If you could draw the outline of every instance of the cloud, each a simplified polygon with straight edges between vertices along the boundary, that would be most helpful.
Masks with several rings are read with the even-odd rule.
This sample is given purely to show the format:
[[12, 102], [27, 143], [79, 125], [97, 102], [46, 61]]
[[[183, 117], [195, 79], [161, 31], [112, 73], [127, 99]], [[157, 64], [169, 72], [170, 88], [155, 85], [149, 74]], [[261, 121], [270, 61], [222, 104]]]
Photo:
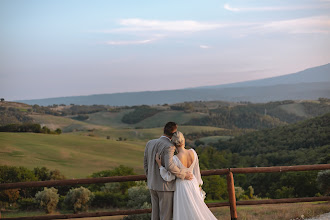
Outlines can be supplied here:
[[[230, 6], [228, 3], [223, 5], [224, 9], [234, 12], [243, 12], [262, 11], [276, 11], [295, 10], [316, 9], [323, 8], [329, 8], [330, 6], [329, 4], [310, 5], [291, 6], [280, 6], [262, 7], [241, 7], [239, 8]], [[327, 2], [326, 0], [325, 2]]]
[[262, 30], [268, 32], [285, 32], [293, 34], [314, 33], [330, 33], [330, 16], [313, 16], [315, 17], [311, 17], [295, 19], [287, 20], [277, 21], [266, 23], [258, 27], [254, 28], [256, 30]]
[[121, 27], [109, 30], [101, 31], [106, 33], [121, 32], [126, 32], [149, 31], [155, 31], [176, 32], [192, 32], [212, 30], [227, 26], [225, 24], [217, 23], [201, 22], [190, 20], [165, 21], [157, 20], [150, 20], [135, 18], [130, 19], [123, 19], [119, 20], [119, 24]]
[[237, 8], [232, 8], [229, 4], [225, 4], [224, 7], [224, 9], [235, 12], [237, 12], [241, 10]]
[[199, 47], [202, 49], [207, 49], [212, 48], [210, 46], [206, 45], [200, 45]]
[[105, 42], [105, 44], [110, 45], [133, 45], [146, 44], [150, 43], [154, 41], [154, 39], [148, 39], [146, 40], [130, 41], [109, 41]]

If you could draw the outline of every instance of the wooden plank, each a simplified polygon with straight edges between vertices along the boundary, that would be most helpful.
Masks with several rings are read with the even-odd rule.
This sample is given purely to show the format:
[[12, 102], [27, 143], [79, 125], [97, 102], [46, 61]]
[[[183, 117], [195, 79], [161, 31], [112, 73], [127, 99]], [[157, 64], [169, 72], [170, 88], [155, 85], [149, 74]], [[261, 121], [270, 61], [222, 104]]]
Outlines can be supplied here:
[[204, 176], [219, 175], [224, 175], [229, 173], [229, 168], [225, 169], [221, 169], [209, 170], [205, 170], [201, 171], [201, 175]]
[[[122, 176], [106, 177], [96, 178], [74, 179], [63, 180], [41, 181], [20, 182], [16, 183], [4, 183], [0, 184], [0, 190], [9, 189], [21, 188], [42, 187], [61, 186], [85, 184], [91, 184], [102, 183], [115, 182], [138, 181], [142, 181], [146, 180], [146, 175], [132, 175], [130, 176]], [[201, 171], [202, 176], [218, 175], [222, 175], [226, 174], [230, 171], [233, 173], [258, 173], [277, 172], [300, 171], [319, 170], [323, 170], [330, 169], [330, 164], [321, 164], [317, 165], [307, 165], [293, 166], [271, 167], [264, 167], [242, 168], [235, 168], [221, 169]]]
[[244, 173], [260, 173], [279, 172], [299, 171], [306, 171], [319, 170], [323, 170], [330, 169], [330, 164], [319, 164], [317, 165], [307, 165], [289, 166], [285, 166], [265, 167], [261, 167], [241, 168], [230, 168], [230, 171], [235, 174], [239, 173], [243, 174]]
[[296, 203], [305, 202], [324, 201], [330, 201], [330, 196], [325, 196], [323, 197], [314, 197], [296, 198], [292, 198], [278, 199], [260, 200], [253, 200], [241, 201], [237, 201], [237, 205], [252, 205], [267, 204], [271, 204], [290, 203]]
[[237, 220], [236, 200], [235, 193], [234, 182], [233, 175], [232, 171], [227, 174], [227, 187], [229, 199], [230, 206], [231, 220]]
[[[236, 205], [252, 205], [269, 204], [273, 204], [292, 203], [306, 202], [325, 201], [330, 201], [330, 196], [325, 196], [321, 197], [315, 197], [295, 198], [291, 198], [279, 199], [259, 200], [252, 200], [240, 201], [236, 201]], [[209, 203], [206, 205], [210, 208], [221, 207], [226, 206], [230, 206], [230, 203], [228, 202], [222, 202], [220, 203]]]

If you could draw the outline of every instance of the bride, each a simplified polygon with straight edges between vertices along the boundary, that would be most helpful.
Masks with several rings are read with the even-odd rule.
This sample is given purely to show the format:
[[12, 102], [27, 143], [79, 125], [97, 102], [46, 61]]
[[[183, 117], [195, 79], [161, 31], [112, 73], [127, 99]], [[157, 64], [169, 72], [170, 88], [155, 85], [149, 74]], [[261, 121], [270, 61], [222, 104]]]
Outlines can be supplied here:
[[[204, 202], [201, 186], [203, 183], [200, 172], [199, 163], [198, 157], [196, 152], [192, 149], [189, 150], [185, 149], [185, 140], [183, 134], [178, 131], [173, 134], [172, 140], [178, 152], [173, 158], [174, 163], [180, 168], [192, 173], [193, 173], [193, 180], [186, 180], [176, 179], [176, 189], [174, 193], [173, 216], [173, 220], [212, 220], [216, 218], [212, 213]], [[157, 153], [156, 157], [156, 161], [159, 167], [161, 176], [165, 181], [171, 181], [175, 179], [175, 176], [165, 169], [161, 164], [161, 159]]]

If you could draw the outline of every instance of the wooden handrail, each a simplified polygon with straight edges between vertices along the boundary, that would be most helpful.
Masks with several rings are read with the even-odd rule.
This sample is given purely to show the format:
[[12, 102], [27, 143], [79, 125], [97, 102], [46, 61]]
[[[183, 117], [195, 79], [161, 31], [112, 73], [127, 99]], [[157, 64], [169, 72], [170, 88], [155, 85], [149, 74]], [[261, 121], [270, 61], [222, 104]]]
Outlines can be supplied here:
[[[146, 175], [131, 175], [129, 176], [120, 176], [106, 177], [94, 178], [72, 179], [62, 180], [40, 181], [19, 182], [13, 183], [4, 183], [0, 184], [0, 190], [19, 188], [46, 187], [55, 186], [77, 185], [84, 184], [93, 184], [100, 183], [117, 182], [138, 181], [142, 181], [146, 180]], [[258, 173], [281, 172], [300, 171], [323, 170], [330, 169], [330, 164], [319, 164], [317, 165], [309, 165], [287, 166], [261, 167], [239, 168], [231, 168], [223, 169], [207, 170], [201, 171], [201, 176], [221, 175], [225, 175], [232, 171], [233, 174], [244, 173]]]

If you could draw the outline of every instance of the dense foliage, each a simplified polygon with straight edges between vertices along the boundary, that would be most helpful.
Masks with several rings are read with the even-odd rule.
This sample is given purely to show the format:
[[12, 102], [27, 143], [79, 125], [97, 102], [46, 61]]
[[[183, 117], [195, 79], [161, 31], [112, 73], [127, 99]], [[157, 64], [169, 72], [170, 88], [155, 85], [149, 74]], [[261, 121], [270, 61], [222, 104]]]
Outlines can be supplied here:
[[68, 108], [62, 108], [64, 109], [60, 111], [65, 115], [72, 115], [85, 114], [89, 114], [98, 112], [103, 111], [107, 111], [108, 109], [108, 107], [103, 105], [72, 105]]
[[58, 128], [54, 131], [52, 131], [48, 128], [45, 126], [42, 127], [42, 129], [40, 124], [25, 123], [23, 124], [9, 124], [2, 126], [0, 126], [0, 132], [31, 132], [36, 133], [55, 134], [61, 134], [62, 132], [62, 130]]
[[135, 108], [133, 112], [128, 113], [122, 118], [122, 122], [129, 124], [135, 124], [147, 118], [152, 116], [161, 111], [161, 110], [156, 109], [146, 105], [142, 105]]
[[[330, 163], [330, 112], [328, 114], [291, 125], [248, 133], [248, 134], [236, 137], [227, 141], [220, 141], [211, 145], [216, 147], [200, 147], [196, 148], [199, 158], [201, 169], [216, 169], [232, 167], [244, 167], [267, 166], [315, 164], [326, 163]], [[308, 197], [327, 193], [327, 189], [323, 184], [328, 177], [326, 175], [318, 174], [318, 171], [310, 171], [306, 172], [272, 173], [248, 174], [247, 175], [239, 174], [235, 175], [235, 185], [241, 187], [245, 190], [252, 186], [256, 195], [260, 197], [280, 198], [301, 197]], [[225, 194], [220, 190], [213, 190], [207, 184], [207, 178], [203, 177], [206, 182], [205, 191], [209, 190], [208, 197], [214, 199], [225, 198]], [[216, 181], [220, 184], [220, 179]]]
[[8, 108], [4, 107], [0, 107], [0, 126], [14, 123], [16, 124], [23, 123], [32, 123], [33, 121], [33, 119], [27, 115], [27, 113], [17, 108], [10, 107]]
[[[128, 196], [129, 200], [128, 201], [127, 206], [132, 209], [150, 209], [151, 207], [151, 196], [148, 188], [146, 182], [142, 181], [143, 182], [136, 182], [136, 186], [133, 187], [128, 190]], [[147, 213], [149, 214], [145, 214], [131, 215], [127, 216], [122, 220], [147, 220], [151, 219], [151, 214]]]
[[213, 144], [213, 146], [220, 150], [228, 150], [232, 153], [238, 153], [248, 161], [247, 163], [252, 166], [293, 165], [319, 163], [330, 163], [330, 113], [329, 113], [322, 116], [294, 124], [290, 125], [248, 133], [248, 134], [236, 137], [226, 141], [219, 140], [218, 143]]
[[192, 125], [213, 126], [227, 128], [248, 128], [257, 129], [272, 128], [290, 123], [294, 123], [309, 118], [330, 112], [329, 99], [319, 99], [319, 102], [305, 102], [297, 103], [291, 100], [256, 104], [253, 103], [241, 104], [234, 106], [221, 106], [209, 110], [209, 115], [202, 118], [194, 118], [185, 124]]
[[[56, 194], [58, 193], [59, 197], [57, 208], [63, 208], [70, 209], [76, 212], [86, 210], [87, 206], [100, 207], [111, 207], [115, 208], [128, 206], [129, 196], [128, 190], [137, 184], [134, 182], [125, 182], [119, 183], [94, 184], [89, 184], [86, 189], [80, 185], [75, 185], [76, 189], [71, 191], [72, 186], [56, 186]], [[41, 201], [44, 201], [42, 205], [46, 210], [54, 210], [53, 204], [47, 204], [47, 198], [55, 198], [56, 195], [49, 191], [38, 194], [38, 202], [33, 198], [37, 193], [44, 191], [44, 187], [33, 187], [35, 188], [19, 189], [14, 189], [4, 190], [0, 192], [0, 205], [5, 208], [12, 204], [17, 203], [22, 211], [23, 210], [37, 209], [41, 203]], [[57, 170], [50, 170], [45, 167], [37, 167], [32, 170], [23, 167], [5, 166], [0, 166], [0, 183], [22, 182], [29, 181], [36, 181], [59, 180], [66, 178]], [[95, 173], [88, 177], [124, 176], [135, 174], [132, 167], [131, 168], [122, 165], [111, 170], [106, 170]]]

